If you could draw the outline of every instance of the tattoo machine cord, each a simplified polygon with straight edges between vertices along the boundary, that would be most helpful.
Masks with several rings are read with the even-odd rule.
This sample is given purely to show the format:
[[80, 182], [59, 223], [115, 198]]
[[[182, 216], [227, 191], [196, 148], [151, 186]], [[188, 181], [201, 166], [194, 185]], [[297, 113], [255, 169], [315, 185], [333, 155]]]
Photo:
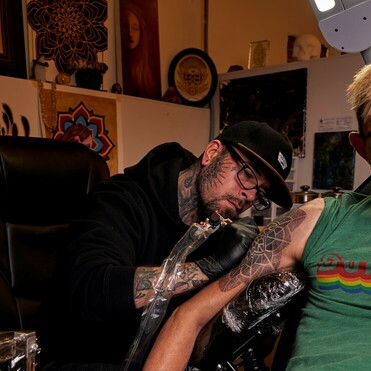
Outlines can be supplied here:
[[219, 213], [215, 212], [205, 222], [192, 224], [187, 231], [174, 247], [167, 258], [163, 261], [159, 278], [154, 288], [155, 295], [144, 308], [139, 329], [121, 368], [122, 371], [129, 371], [141, 370], [142, 364], [148, 354], [151, 343], [151, 340], [158, 329], [165, 315], [170, 300], [173, 295], [177, 275], [182, 272], [182, 265], [188, 255], [199, 247], [213, 233], [220, 227], [230, 223], [230, 219], [224, 219]]

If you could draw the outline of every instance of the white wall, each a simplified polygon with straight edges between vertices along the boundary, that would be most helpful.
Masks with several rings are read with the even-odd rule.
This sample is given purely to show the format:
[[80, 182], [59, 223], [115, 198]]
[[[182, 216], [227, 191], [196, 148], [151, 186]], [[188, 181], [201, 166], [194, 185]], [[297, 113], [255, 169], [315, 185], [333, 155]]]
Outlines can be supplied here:
[[[117, 129], [117, 143], [113, 143], [117, 146], [117, 171], [121, 172], [125, 167], [133, 165], [138, 161], [151, 149], [160, 144], [173, 141], [178, 142], [197, 156], [201, 154], [209, 141], [210, 133], [210, 122], [209, 117], [210, 113], [208, 109], [191, 107], [145, 99], [80, 88], [57, 85], [57, 91], [81, 94], [82, 101], [85, 95], [116, 100]], [[0, 76], [0, 103], [8, 105], [12, 111], [13, 119], [19, 131], [19, 136], [26, 136], [20, 120], [23, 115], [30, 123], [30, 137], [42, 137], [41, 117], [38, 88], [35, 81]], [[4, 122], [0, 120], [0, 129], [5, 131], [5, 135], [12, 135], [11, 131], [7, 132]], [[104, 112], [94, 110], [95, 114], [104, 116]], [[44, 89], [50, 89], [50, 84], [44, 84]], [[95, 107], [86, 107], [90, 110]], [[5, 108], [1, 107], [3, 114]]]
[[159, 22], [160, 52], [161, 73], [162, 91], [165, 92], [168, 86], [168, 69], [172, 60], [179, 51], [188, 48], [197, 48], [203, 50], [203, 0], [158, 0]]
[[268, 66], [279, 65], [287, 62], [287, 39], [289, 35], [299, 35], [305, 33], [310, 33], [316, 35], [322, 43], [328, 46], [320, 31], [314, 14], [308, 0], [209, 0], [209, 53], [216, 65], [219, 73], [227, 72], [229, 67], [234, 64], [242, 65], [246, 69], [248, 64], [249, 42], [264, 40], [270, 40], [270, 52], [268, 62]]
[[[314, 143], [314, 133], [318, 131], [319, 120], [331, 118], [353, 117], [354, 129], [357, 129], [357, 121], [355, 115], [351, 110], [346, 98], [346, 88], [351, 82], [356, 71], [365, 64], [360, 54], [353, 54], [312, 61], [310, 63], [308, 71], [308, 88], [307, 111], [307, 126], [306, 139], [308, 156], [299, 160], [299, 164], [301, 171], [299, 169], [299, 184], [311, 184], [312, 180], [313, 157]], [[370, 168], [366, 161], [357, 154], [356, 161], [354, 188], [361, 184], [370, 174]]]
[[[270, 40], [270, 52], [268, 60], [268, 66], [280, 65], [287, 62], [287, 40], [289, 35], [299, 35], [305, 33], [311, 33], [318, 37], [323, 44], [329, 47], [328, 43], [324, 39], [319, 29], [317, 21], [308, 0], [208, 0], [207, 39], [206, 45], [204, 45], [204, 0], [158, 0], [160, 38], [162, 84], [164, 92], [167, 86], [167, 71], [173, 57], [184, 48], [194, 47], [203, 49], [207, 46], [207, 52], [212, 59], [216, 66], [218, 73], [225, 73], [231, 65], [237, 64], [247, 68], [250, 41]], [[340, 52], [330, 48], [330, 55], [336, 55]]]
[[123, 165], [124, 167], [134, 164], [142, 158], [144, 154], [150, 150], [155, 146], [164, 142], [178, 142], [198, 156], [203, 152], [209, 140], [210, 133], [209, 116], [209, 110], [163, 102], [158, 102], [151, 100], [126, 96], [121, 101], [122, 119], [121, 128], [121, 151], [123, 158]]

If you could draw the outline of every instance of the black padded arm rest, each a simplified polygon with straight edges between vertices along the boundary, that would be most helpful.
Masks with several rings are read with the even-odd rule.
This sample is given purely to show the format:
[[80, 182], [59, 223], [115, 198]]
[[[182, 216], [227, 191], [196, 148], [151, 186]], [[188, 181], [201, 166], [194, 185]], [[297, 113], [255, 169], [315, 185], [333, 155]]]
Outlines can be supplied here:
[[30, 220], [37, 224], [44, 224], [49, 225], [55, 223], [54, 217], [58, 218], [58, 223], [67, 222], [79, 202], [95, 183], [108, 177], [109, 171], [107, 164], [102, 157], [81, 144], [42, 138], [35, 138], [0, 136], [0, 219], [19, 224], [30, 224]]

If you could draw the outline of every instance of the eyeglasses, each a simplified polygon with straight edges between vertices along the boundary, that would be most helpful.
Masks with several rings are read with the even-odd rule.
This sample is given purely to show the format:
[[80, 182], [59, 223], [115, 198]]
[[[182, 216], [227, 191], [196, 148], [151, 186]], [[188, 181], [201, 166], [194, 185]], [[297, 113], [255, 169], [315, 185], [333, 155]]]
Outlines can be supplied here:
[[237, 178], [240, 184], [243, 189], [248, 190], [257, 189], [257, 197], [252, 203], [255, 209], [259, 211], [267, 209], [271, 207], [271, 202], [264, 192], [259, 186], [257, 177], [254, 171], [249, 164], [245, 162], [242, 158], [232, 146], [226, 146], [232, 157], [235, 161], [241, 163], [242, 167], [237, 173]]

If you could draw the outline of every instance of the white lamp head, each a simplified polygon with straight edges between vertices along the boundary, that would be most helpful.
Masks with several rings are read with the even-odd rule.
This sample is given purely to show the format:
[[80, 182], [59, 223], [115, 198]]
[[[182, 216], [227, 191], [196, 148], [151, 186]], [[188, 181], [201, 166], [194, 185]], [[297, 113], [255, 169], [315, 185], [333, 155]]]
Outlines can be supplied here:
[[320, 12], [324, 12], [333, 9], [335, 6], [335, 0], [314, 0], [315, 4]]
[[370, 54], [371, 42], [370, 34], [371, 28], [371, 0], [309, 0], [318, 21], [319, 27], [324, 37], [329, 44], [338, 50], [345, 53], [350, 53], [361, 52], [366, 64], [371, 63], [371, 58]]

